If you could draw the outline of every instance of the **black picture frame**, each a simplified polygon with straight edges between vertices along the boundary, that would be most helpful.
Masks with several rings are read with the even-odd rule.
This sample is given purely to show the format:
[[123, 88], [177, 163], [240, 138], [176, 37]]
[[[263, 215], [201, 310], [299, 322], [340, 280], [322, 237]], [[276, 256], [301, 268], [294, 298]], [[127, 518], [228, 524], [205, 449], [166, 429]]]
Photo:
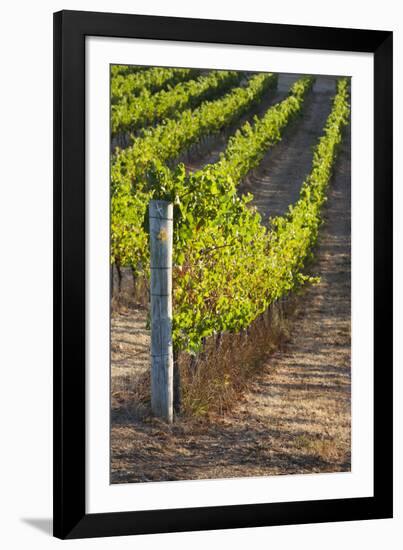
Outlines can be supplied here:
[[[392, 32], [273, 24], [70, 11], [54, 13], [54, 536], [62, 539], [198, 530], [388, 518], [393, 516], [392, 461], [392, 149]], [[85, 410], [86, 399], [85, 370], [86, 365], [85, 270], [85, 36], [137, 38], [293, 48], [369, 52], [374, 54], [374, 275], [374, 497], [157, 510], [94, 514], [86, 514], [85, 473], [86, 443]]]

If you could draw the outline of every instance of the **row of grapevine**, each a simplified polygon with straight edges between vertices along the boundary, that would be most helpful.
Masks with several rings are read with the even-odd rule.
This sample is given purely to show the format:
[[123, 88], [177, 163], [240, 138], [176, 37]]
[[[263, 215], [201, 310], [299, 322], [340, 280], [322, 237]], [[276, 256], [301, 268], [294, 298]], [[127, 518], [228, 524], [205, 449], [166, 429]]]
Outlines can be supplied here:
[[[285, 215], [274, 219], [268, 229], [262, 225], [260, 215], [248, 204], [250, 197], [238, 197], [235, 181], [227, 175], [214, 172], [214, 178], [210, 179], [212, 172], [206, 169], [205, 177], [198, 180], [202, 188], [176, 199], [174, 295], [174, 323], [173, 336], [175, 348], [179, 350], [197, 351], [204, 337], [227, 331], [238, 331], [250, 325], [272, 302], [298, 287], [310, 278], [303, 271], [316, 241], [321, 220], [321, 208], [326, 198], [326, 190], [336, 157], [337, 147], [341, 140], [342, 130], [349, 117], [348, 88], [346, 79], [340, 79], [330, 115], [314, 152], [311, 172], [301, 186], [300, 197]], [[182, 205], [185, 200], [189, 206], [193, 204], [199, 210], [187, 210], [192, 217], [180, 215]]]
[[148, 90], [143, 91], [138, 97], [130, 96], [125, 100], [112, 106], [111, 118], [112, 122], [112, 135], [120, 132], [135, 131], [140, 128], [160, 122], [163, 118], [168, 118], [178, 114], [185, 109], [193, 108], [203, 101], [229, 89], [241, 80], [243, 74], [233, 71], [213, 71], [194, 80], [181, 82], [172, 88], [160, 91], [154, 94]]
[[270, 73], [254, 75], [245, 86], [234, 88], [220, 99], [206, 102], [196, 109], [183, 111], [179, 119], [167, 119], [157, 126], [148, 128], [142, 131], [140, 135], [134, 138], [130, 146], [123, 150], [118, 150], [113, 157], [112, 172], [112, 190], [129, 182], [137, 188], [144, 181], [147, 168], [156, 158], [161, 162], [174, 161], [183, 150], [198, 142], [203, 135], [208, 135], [220, 132], [223, 128], [234, 122], [254, 105], [260, 101], [267, 90], [275, 88], [277, 84], [277, 76]]
[[134, 139], [131, 146], [114, 154], [111, 172], [112, 195], [111, 200], [111, 254], [113, 263], [132, 266], [135, 270], [144, 265], [148, 259], [147, 239], [143, 226], [143, 222], [148, 203], [153, 193], [153, 183], [150, 176], [151, 167], [157, 162], [164, 163], [174, 160], [182, 151], [194, 143], [198, 142], [201, 136], [218, 132], [236, 120], [255, 104], [260, 101], [266, 91], [277, 86], [277, 75], [269, 74], [258, 74], [250, 78], [246, 86], [235, 88], [218, 100], [206, 102], [196, 109], [184, 111], [178, 119], [169, 119], [156, 127], [144, 130], [142, 134]]
[[110, 73], [112, 78], [113, 78], [119, 75], [123, 75], [134, 74], [141, 71], [146, 70], [146, 67], [141, 66], [123, 65], [112, 65], [110, 69]]
[[193, 78], [200, 74], [201, 71], [196, 69], [182, 69], [154, 67], [143, 71], [136, 71], [135, 73], [123, 74], [119, 74], [111, 78], [111, 98], [112, 104], [122, 101], [127, 101], [130, 97], [141, 94], [146, 90], [153, 92], [187, 79]]
[[[195, 249], [200, 248], [195, 242], [195, 237], [204, 238], [201, 228], [210, 219], [218, 218], [227, 222], [226, 213], [223, 209], [223, 201], [221, 197], [217, 202], [217, 197], [230, 193], [254, 167], [258, 165], [268, 150], [280, 140], [283, 130], [302, 110], [305, 98], [315, 80], [309, 76], [299, 79], [290, 89], [289, 95], [282, 101], [269, 108], [261, 118], [255, 116], [253, 126], [247, 121], [228, 141], [226, 149], [221, 155], [220, 160], [213, 164], [208, 164], [198, 171], [186, 175], [184, 165], [181, 163], [172, 170], [158, 160], [154, 161], [153, 168], [149, 170], [149, 179], [152, 183], [152, 192], [154, 197], [174, 202], [177, 210], [177, 222], [175, 228], [175, 245], [176, 261], [180, 264], [184, 262], [185, 252], [183, 247], [188, 248], [188, 235], [193, 235], [192, 244]], [[231, 196], [230, 209], [234, 202]]]
[[314, 78], [306, 77], [297, 81], [291, 88], [287, 98], [267, 110], [261, 118], [255, 117], [253, 125], [247, 122], [229, 139], [225, 152], [221, 156], [221, 160], [213, 165], [208, 165], [188, 178], [185, 186], [189, 189], [197, 189], [200, 185], [199, 180], [207, 175], [212, 182], [217, 177], [220, 181], [231, 180], [238, 184], [246, 175], [251, 170], [258, 165], [267, 151], [281, 139], [281, 132], [295, 116], [301, 113], [306, 94], [311, 88], [314, 82]]

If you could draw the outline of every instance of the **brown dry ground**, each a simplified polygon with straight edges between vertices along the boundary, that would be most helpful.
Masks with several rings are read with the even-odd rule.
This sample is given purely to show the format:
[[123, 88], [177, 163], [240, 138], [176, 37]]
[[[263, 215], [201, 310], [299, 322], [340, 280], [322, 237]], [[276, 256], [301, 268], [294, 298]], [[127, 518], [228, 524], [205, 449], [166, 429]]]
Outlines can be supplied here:
[[243, 193], [249, 191], [253, 193], [254, 199], [253, 203], [258, 209], [266, 224], [270, 216], [282, 215], [290, 204], [294, 203], [298, 199], [301, 183], [311, 171], [312, 153], [319, 137], [322, 133], [326, 120], [331, 110], [331, 99], [336, 91], [336, 81], [334, 77], [318, 76], [315, 82], [311, 93], [307, 96], [302, 113], [291, 124], [284, 132], [280, 143], [268, 151], [257, 169], [252, 171], [246, 179], [242, 186]]
[[[150, 417], [146, 406], [135, 398], [145, 391], [135, 382], [145, 378], [140, 374], [148, 369], [149, 333], [145, 330], [146, 310], [128, 308], [112, 315], [112, 366], [111, 483], [260, 476], [266, 475], [342, 471], [350, 471], [350, 427], [350, 137], [348, 132], [342, 145], [325, 210], [325, 218], [311, 271], [322, 278], [318, 285], [308, 287], [297, 300], [298, 307], [289, 320], [290, 338], [281, 351], [274, 351], [264, 362], [247, 390], [231, 411], [208, 419], [179, 419], [171, 426]], [[248, 183], [248, 189], [255, 193], [258, 207], [263, 215], [290, 203], [289, 196], [298, 189], [309, 165], [306, 160], [306, 151], [320, 135], [330, 104], [324, 100], [334, 89], [330, 81], [317, 83], [309, 105], [312, 114], [296, 122], [286, 139], [271, 153], [271, 160], [265, 159]], [[277, 187], [278, 205], [269, 210], [275, 199], [267, 190]], [[292, 150], [292, 159], [286, 158]]]

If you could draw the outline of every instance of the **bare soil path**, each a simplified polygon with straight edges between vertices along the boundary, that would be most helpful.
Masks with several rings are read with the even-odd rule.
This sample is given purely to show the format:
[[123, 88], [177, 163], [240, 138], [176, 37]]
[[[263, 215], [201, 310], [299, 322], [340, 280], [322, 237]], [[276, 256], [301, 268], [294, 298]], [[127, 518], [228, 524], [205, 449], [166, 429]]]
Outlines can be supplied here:
[[264, 223], [268, 223], [270, 217], [281, 215], [287, 210], [289, 204], [294, 203], [298, 198], [301, 184], [310, 171], [312, 162], [312, 152], [319, 138], [322, 134], [324, 125], [331, 109], [331, 100], [336, 91], [336, 78], [327, 76], [318, 76], [311, 92], [307, 97], [301, 116], [296, 119], [284, 133], [282, 141], [267, 153], [257, 169], [252, 172], [241, 187], [241, 192], [252, 192], [254, 196], [253, 204], [257, 207], [262, 216]]
[[130, 402], [135, 395], [135, 391], [141, 377], [150, 367], [150, 332], [146, 329], [147, 319], [147, 309], [135, 307], [125, 310], [121, 309], [112, 313], [111, 320], [111, 330], [112, 334], [111, 345], [112, 380], [112, 409], [119, 408], [122, 403]]
[[[170, 427], [155, 419], [142, 419], [134, 412], [130, 415], [119, 410], [118, 401], [112, 416], [111, 444], [112, 448], [111, 479], [112, 483], [232, 477], [245, 477], [266, 475], [342, 471], [349, 471], [351, 466], [350, 449], [350, 213], [350, 136], [347, 132], [340, 152], [325, 211], [325, 223], [321, 229], [315, 262], [311, 267], [313, 273], [321, 276], [321, 283], [306, 289], [292, 323], [291, 337], [284, 350], [271, 355], [241, 402], [226, 417], [218, 417], [215, 422], [181, 420]], [[278, 162], [283, 162], [282, 174], [286, 182], [293, 171], [293, 164], [279, 158]], [[276, 185], [273, 174], [268, 186]], [[293, 162], [298, 165], [298, 155]]]

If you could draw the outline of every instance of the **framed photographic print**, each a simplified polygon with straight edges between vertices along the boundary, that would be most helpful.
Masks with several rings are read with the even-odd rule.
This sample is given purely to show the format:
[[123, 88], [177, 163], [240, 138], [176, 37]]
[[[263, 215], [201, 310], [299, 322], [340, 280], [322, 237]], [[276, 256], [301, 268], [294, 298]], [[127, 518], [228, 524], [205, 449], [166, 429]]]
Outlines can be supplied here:
[[384, 518], [392, 517], [392, 32], [83, 12], [64, 11], [54, 14], [54, 536], [72, 538]]

